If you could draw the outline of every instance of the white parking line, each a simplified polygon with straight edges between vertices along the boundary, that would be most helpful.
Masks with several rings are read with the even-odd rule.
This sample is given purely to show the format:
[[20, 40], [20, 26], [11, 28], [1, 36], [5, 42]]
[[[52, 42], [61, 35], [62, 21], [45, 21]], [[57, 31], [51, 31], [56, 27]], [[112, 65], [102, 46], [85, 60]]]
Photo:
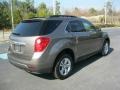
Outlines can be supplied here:
[[7, 60], [8, 58], [7, 53], [4, 53], [0, 54], [0, 60]]

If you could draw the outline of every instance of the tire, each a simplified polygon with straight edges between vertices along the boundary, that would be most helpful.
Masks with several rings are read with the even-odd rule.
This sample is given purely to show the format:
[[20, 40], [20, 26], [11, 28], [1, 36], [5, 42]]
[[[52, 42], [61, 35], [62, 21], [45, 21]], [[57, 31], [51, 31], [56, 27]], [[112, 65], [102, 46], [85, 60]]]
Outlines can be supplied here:
[[108, 41], [105, 41], [102, 48], [101, 55], [104, 56], [108, 55], [109, 53], [109, 51], [110, 45]]
[[62, 79], [61, 80], [65, 79], [70, 76], [73, 69], [73, 58], [68, 54], [62, 54], [58, 56], [57, 61], [54, 68], [54, 77], [58, 79]]

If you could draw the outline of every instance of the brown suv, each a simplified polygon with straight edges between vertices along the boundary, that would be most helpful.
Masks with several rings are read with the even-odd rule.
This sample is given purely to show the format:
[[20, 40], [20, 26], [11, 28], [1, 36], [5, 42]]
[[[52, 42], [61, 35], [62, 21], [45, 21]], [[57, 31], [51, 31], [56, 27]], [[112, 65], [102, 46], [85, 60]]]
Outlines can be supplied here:
[[107, 33], [103, 32], [99, 29], [98, 29], [90, 22], [84, 19], [73, 16], [58, 15], [56, 16], [52, 16], [48, 18], [35, 18], [27, 20], [23, 20], [15, 29], [10, 36], [10, 44], [8, 56], [10, 63], [20, 68], [30, 72], [33, 73], [53, 73], [55, 77], [55, 78], [64, 79], [68, 77], [71, 73], [73, 69], [74, 63], [87, 58], [97, 53], [99, 53], [103, 55], [107, 55], [109, 51], [110, 41], [110, 40]]

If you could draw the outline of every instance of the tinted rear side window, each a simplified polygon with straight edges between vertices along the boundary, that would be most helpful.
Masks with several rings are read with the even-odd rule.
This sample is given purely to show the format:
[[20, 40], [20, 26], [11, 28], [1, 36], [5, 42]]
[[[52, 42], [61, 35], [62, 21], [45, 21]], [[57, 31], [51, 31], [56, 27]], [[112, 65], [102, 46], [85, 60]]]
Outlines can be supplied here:
[[40, 32], [40, 34], [44, 35], [49, 34], [55, 30], [61, 23], [63, 21], [59, 20], [47, 20], [43, 22]]
[[25, 36], [31, 36], [46, 35], [52, 33], [61, 23], [63, 21], [59, 20], [46, 20], [36, 21], [32, 20], [34, 21], [28, 20], [26, 21], [24, 21], [19, 24], [13, 32], [14, 35]]

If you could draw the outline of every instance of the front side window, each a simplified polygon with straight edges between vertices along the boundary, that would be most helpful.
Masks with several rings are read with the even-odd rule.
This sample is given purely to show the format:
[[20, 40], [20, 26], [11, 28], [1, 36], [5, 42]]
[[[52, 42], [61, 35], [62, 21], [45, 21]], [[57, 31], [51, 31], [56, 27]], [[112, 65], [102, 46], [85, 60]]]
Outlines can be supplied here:
[[94, 31], [95, 29], [95, 28], [91, 23], [87, 21], [83, 21], [83, 24], [86, 31]]
[[79, 21], [71, 21], [68, 25], [66, 29], [68, 30], [66, 31], [77, 32], [82, 32], [84, 28], [81, 22]]

